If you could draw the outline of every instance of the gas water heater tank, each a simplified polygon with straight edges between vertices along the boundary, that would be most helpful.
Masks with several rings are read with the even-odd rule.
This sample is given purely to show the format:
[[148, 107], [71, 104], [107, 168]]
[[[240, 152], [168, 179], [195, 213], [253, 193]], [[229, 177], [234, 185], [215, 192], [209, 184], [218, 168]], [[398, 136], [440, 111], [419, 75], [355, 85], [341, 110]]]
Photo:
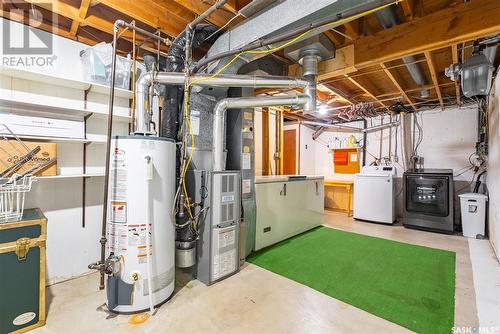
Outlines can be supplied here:
[[[108, 254], [117, 259], [111, 274], [107, 280], [107, 306], [110, 311], [121, 313], [139, 312], [148, 309], [151, 303], [156, 306], [166, 301], [171, 295], [174, 289], [175, 263], [175, 228], [171, 218], [175, 189], [175, 142], [165, 138], [138, 136], [118, 136], [113, 140], [111, 157], [108, 232]], [[152, 300], [148, 297], [151, 290]], [[147, 277], [150, 270], [151, 278]]]

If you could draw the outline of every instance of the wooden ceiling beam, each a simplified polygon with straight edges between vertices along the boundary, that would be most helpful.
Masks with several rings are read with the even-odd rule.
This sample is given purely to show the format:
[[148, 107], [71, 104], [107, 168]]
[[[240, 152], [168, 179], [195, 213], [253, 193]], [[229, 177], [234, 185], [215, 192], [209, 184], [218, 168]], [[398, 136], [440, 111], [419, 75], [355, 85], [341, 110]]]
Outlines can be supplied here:
[[75, 36], [71, 35], [69, 31], [54, 26], [46, 23], [39, 24], [38, 22], [33, 22], [28, 19], [22, 15], [17, 15], [13, 12], [3, 11], [5, 10], [0, 9], [0, 16], [7, 19], [27, 25], [31, 25], [35, 28], [51, 33], [55, 34], [68, 39], [77, 40], [83, 43], [90, 45], [94, 45], [100, 42], [95, 40], [83, 37], [76, 38]]
[[239, 10], [249, 4], [252, 0], [228, 0], [224, 7], [226, 9], [235, 15], [237, 14]]
[[139, 1], [135, 0], [100, 0], [100, 3], [117, 11], [131, 17], [136, 20], [144, 23], [156, 29], [159, 29], [170, 36], [175, 37], [181, 32], [190, 21], [187, 19], [176, 15], [163, 6], [160, 5], [151, 0], [143, 0]]
[[345, 38], [332, 30], [328, 30], [324, 32], [324, 33], [327, 38], [338, 47], [339, 46], [343, 45], [344, 43]]
[[400, 4], [407, 21], [411, 21], [413, 18], [413, 12], [412, 5], [410, 2], [410, 0], [403, 0]]
[[324, 87], [328, 89], [331, 94], [337, 97], [344, 102], [350, 105], [354, 105], [353, 104], [347, 96], [345, 96], [341, 93], [339, 93], [337, 89], [331, 85], [329, 83], [328, 87], [326, 84], [323, 84]]
[[359, 25], [357, 20], [349, 22], [348, 22], [344, 24], [345, 29], [345, 33], [354, 40], [358, 38], [360, 35], [359, 29]]
[[392, 72], [387, 67], [384, 63], [381, 63], [380, 65], [384, 72], [389, 78], [392, 82], [399, 92], [406, 100], [412, 107], [415, 110], [417, 110], [416, 106], [406, 93], [397, 80]]
[[[460, 108], [461, 102], [460, 82], [459, 80], [458, 80], [454, 82], [455, 86], [456, 100], [457, 106], [459, 106]], [[458, 63], [458, 44], [454, 44], [451, 46], [452, 56], [452, 60], [454, 64], [457, 63]]]
[[91, 0], [82, 0], [80, 6], [78, 14], [78, 16], [80, 20], [73, 20], [70, 30], [70, 34], [73, 36], [76, 36], [81, 20], [85, 20], [87, 15], [88, 10], [90, 6]]
[[388, 107], [382, 102], [372, 93], [365, 87], [353, 78], [349, 77], [348, 76], [348, 80], [355, 85], [360, 89], [367, 95], [377, 103], [384, 107]]
[[[431, 90], [429, 89], [435, 89], [434, 83], [429, 85], [424, 85], [420, 87], [408, 89], [403, 90], [406, 94], [418, 91], [420, 91], [423, 89]], [[392, 91], [394, 92], [390, 92], [376, 95], [377, 99], [382, 99], [386, 97], [395, 96], [400, 94], [400, 92], [398, 91]], [[452, 85], [454, 85], [454, 82], [444, 82], [446, 83], [441, 83], [440, 82], [439, 87], [444, 87]]]
[[[173, 0], [178, 4], [188, 9], [197, 15], [200, 15], [208, 9], [211, 5], [210, 3], [198, 0]], [[229, 12], [223, 9], [219, 9], [210, 15], [206, 20], [219, 27], [223, 26], [236, 15], [234, 12]], [[239, 22], [237, 18], [234, 22], [236, 23]]]
[[[389, 29], [382, 30], [372, 35], [360, 38], [354, 41], [353, 61], [350, 67], [353, 72], [359, 69], [399, 59], [405, 56], [413, 55], [450, 46], [459, 43], [495, 34], [500, 31], [500, 0], [475, 0], [459, 4], [453, 7], [447, 8], [396, 26]], [[319, 66], [319, 76], [323, 80], [347, 73], [336, 66], [336, 59], [322, 61]], [[340, 53], [343, 48], [336, 51]]]
[[[111, 35], [113, 34], [114, 24], [106, 20], [93, 15], [89, 16], [82, 20], [79, 15], [79, 9], [57, 0], [42, 0], [45, 2], [40, 2], [40, 0], [24, 0], [27, 2], [48, 10], [50, 10], [55, 13], [78, 22], [80, 27], [88, 26]], [[131, 42], [133, 38], [131, 31], [125, 31], [121, 37], [129, 42]], [[138, 34], [135, 40], [140, 43], [145, 38]], [[162, 46], [161, 48], [164, 53], [167, 49], [166, 46]], [[146, 44], [143, 48], [152, 50]], [[70, 36], [67, 38], [75, 39], [75, 36]], [[48, 5], [49, 1], [52, 5]], [[148, 43], [150, 46], [154, 44]], [[156, 44], [152, 47], [156, 48]], [[77, 39], [80, 39], [79, 35]]]
[[437, 73], [432, 53], [429, 51], [425, 51], [424, 53], [426, 58], [429, 69], [434, 86], [441, 108], [444, 109], [444, 103], [437, 76]]

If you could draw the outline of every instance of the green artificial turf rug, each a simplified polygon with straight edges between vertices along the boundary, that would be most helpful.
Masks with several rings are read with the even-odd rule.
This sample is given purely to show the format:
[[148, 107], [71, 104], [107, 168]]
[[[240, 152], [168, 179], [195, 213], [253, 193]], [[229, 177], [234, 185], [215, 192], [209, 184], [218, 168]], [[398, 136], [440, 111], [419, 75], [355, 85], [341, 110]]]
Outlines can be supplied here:
[[319, 227], [252, 254], [247, 261], [312, 288], [325, 294], [419, 333], [450, 333], [454, 324], [455, 268], [455, 253], [448, 251], [418, 246], [347, 232], [325, 227]]

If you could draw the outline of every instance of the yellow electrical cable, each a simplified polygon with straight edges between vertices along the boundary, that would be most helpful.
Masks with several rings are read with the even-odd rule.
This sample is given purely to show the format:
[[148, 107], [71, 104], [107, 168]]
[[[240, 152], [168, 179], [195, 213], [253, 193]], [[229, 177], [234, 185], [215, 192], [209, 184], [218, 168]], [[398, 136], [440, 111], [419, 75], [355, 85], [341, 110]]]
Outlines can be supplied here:
[[193, 220], [190, 204], [185, 182], [185, 176], [192, 160], [194, 147], [194, 137], [189, 116], [189, 90], [191, 86], [197, 83], [215, 78], [241, 56], [245, 54], [264, 54], [273, 53], [284, 48], [302, 38], [310, 33], [314, 30], [324, 28], [333, 25], [343, 24], [361, 17], [375, 12], [381, 9], [385, 8], [403, 1], [404, 0], [396, 0], [392, 2], [384, 5], [382, 5], [374, 8], [354, 15], [350, 17], [324, 24], [316, 28], [310, 29], [279, 46], [265, 50], [250, 50], [239, 52], [225, 65], [218, 70], [212, 75], [208, 77], [202, 78], [192, 81], [190, 81], [187, 87], [187, 94], [185, 94], [185, 115], [191, 140], [191, 144], [189, 157], [182, 174], [181, 179], [182, 177], [183, 190], [186, 200], [188, 212], [191, 220]]
[[[194, 147], [195, 143], [194, 142], [194, 134], [193, 134], [190, 120], [188, 106], [189, 108], [188, 98], [189, 100], [189, 91], [185, 99], [185, 116], [188, 127], [188, 129], [191, 139], [191, 144], [189, 157], [182, 174], [182, 179], [183, 191], [185, 195], [188, 211], [190, 217], [192, 221], [193, 217], [191, 209], [189, 198], [186, 187], [185, 178], [188, 168], [192, 160]], [[202, 78], [197, 80], [192, 81], [188, 84], [187, 89], [189, 90], [191, 86], [199, 82], [212, 79], [218, 75], [233, 63], [237, 59], [238, 59], [241, 54], [242, 53], [238, 53], [233, 59], [220, 69], [210, 76], [206, 78]]]

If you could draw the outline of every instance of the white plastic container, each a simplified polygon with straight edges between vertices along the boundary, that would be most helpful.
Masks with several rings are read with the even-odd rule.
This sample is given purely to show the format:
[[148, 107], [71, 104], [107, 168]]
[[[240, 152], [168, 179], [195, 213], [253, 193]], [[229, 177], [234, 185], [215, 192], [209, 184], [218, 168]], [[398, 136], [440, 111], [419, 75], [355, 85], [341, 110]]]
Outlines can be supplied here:
[[78, 139], [85, 139], [85, 122], [78, 120], [69, 120], [43, 117], [4, 113], [0, 112], [0, 123], [5, 125], [15, 134], [19, 136], [28, 136], [51, 137]]
[[488, 199], [487, 195], [476, 193], [466, 193], [460, 195], [461, 215], [463, 234], [463, 236], [471, 238], [483, 237], [485, 233], [486, 202]]

